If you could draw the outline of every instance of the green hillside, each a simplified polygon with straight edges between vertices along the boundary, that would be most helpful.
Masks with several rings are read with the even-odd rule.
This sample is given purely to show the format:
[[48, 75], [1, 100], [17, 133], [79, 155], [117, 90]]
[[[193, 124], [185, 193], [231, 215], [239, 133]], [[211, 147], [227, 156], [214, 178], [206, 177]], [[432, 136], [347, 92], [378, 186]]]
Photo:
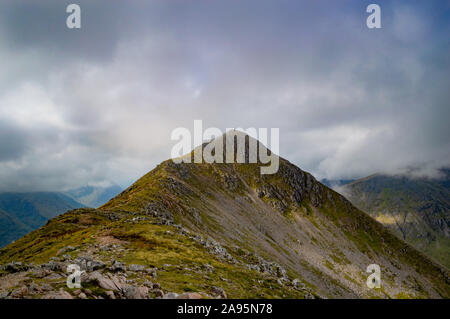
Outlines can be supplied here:
[[61, 193], [51, 192], [34, 192], [30, 193], [0, 193], [0, 247], [3, 247], [12, 241], [17, 239], [29, 232], [45, 224], [47, 220], [71, 209], [83, 207], [83, 205], [75, 201], [71, 198]]
[[346, 185], [339, 189], [354, 205], [370, 214], [399, 237], [446, 266], [450, 268], [450, 189], [448, 185], [448, 177], [441, 179], [409, 178], [402, 176], [373, 175]]

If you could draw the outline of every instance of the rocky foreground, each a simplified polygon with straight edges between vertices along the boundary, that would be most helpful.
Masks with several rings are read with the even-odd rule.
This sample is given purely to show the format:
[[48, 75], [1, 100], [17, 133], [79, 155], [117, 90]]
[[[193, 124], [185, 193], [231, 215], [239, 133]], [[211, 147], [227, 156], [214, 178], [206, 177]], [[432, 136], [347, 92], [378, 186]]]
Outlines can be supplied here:
[[[158, 281], [158, 274], [171, 272], [175, 270], [182, 272], [188, 275], [194, 273], [202, 277], [206, 281], [211, 280], [210, 276], [216, 272], [215, 267], [208, 263], [200, 264], [190, 268], [182, 265], [164, 264], [160, 267], [138, 264], [129, 264], [116, 260], [129, 252], [130, 243], [118, 240], [111, 236], [94, 236], [95, 240], [103, 244], [98, 243], [79, 246], [66, 246], [58, 250], [55, 256], [50, 257], [48, 262], [40, 264], [31, 263], [13, 262], [0, 266], [0, 298], [13, 299], [19, 298], [72, 299], [76, 298], [83, 299], [182, 299], [227, 298], [227, 292], [220, 286], [210, 286], [204, 291], [193, 292], [189, 291], [176, 293], [166, 289]], [[258, 256], [254, 256], [249, 252], [244, 252], [254, 260], [254, 264], [246, 264], [236, 259], [223, 247], [217, 242], [212, 239], [205, 239], [199, 235], [194, 235], [188, 230], [163, 217], [131, 217], [124, 221], [131, 225], [145, 222], [160, 227], [171, 227], [180, 235], [201, 246], [218, 259], [242, 268], [259, 273], [264, 277], [257, 282], [271, 281], [290, 290], [298, 292], [300, 296], [307, 298], [315, 298], [308, 288], [297, 278], [290, 279], [283, 267], [273, 262], [269, 262]], [[69, 265], [77, 265], [82, 272], [80, 289], [67, 287], [67, 278], [71, 274], [68, 270]], [[73, 214], [97, 213], [94, 209], [84, 209], [70, 212]], [[221, 277], [219, 281], [230, 282], [227, 278]], [[171, 236], [171, 230], [165, 233]]]
[[[12, 262], [1, 267], [4, 273], [2, 277], [4, 289], [0, 292], [0, 299], [32, 298], [51, 299], [89, 299], [149, 299], [153, 298], [178, 299], [227, 298], [224, 290], [219, 287], [212, 287], [210, 294], [189, 292], [180, 294], [161, 290], [161, 286], [157, 281], [157, 270], [162, 271], [173, 266], [167, 265], [161, 270], [155, 267], [151, 268], [135, 264], [126, 265], [113, 259], [108, 263], [85, 256], [78, 257], [73, 261], [68, 253], [60, 257], [52, 257], [50, 262], [41, 265], [25, 264], [18, 262]], [[65, 287], [68, 274], [65, 269], [72, 264], [78, 265], [83, 272], [81, 276], [82, 287], [78, 289]], [[101, 249], [106, 250], [113, 249], [119, 251], [123, 248], [119, 245], [103, 245]], [[205, 264], [203, 269], [196, 270], [206, 273], [214, 271], [214, 267]], [[13, 289], [7, 289], [8, 284], [20, 287]], [[63, 250], [73, 250], [76, 248], [70, 246]]]

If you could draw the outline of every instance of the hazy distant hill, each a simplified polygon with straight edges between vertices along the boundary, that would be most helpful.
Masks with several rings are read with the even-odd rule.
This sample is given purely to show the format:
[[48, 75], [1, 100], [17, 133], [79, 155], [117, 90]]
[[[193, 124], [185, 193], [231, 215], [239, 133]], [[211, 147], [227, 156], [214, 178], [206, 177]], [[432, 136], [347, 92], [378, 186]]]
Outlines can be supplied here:
[[4, 211], [0, 210], [0, 247], [2, 247], [26, 234], [34, 229], [24, 224], [18, 219], [14, 216]]
[[0, 193], [0, 248], [45, 224], [48, 220], [60, 214], [72, 209], [84, 207], [99, 207], [121, 192], [122, 190], [118, 185], [107, 187], [96, 187], [88, 186], [69, 191], [65, 193], [55, 192], [6, 193]]
[[100, 187], [88, 186], [82, 187], [64, 192], [69, 196], [76, 200], [76, 201], [85, 205], [88, 207], [96, 208], [101, 206], [117, 195], [124, 190], [119, 186], [113, 185], [108, 187]]
[[332, 188], [345, 185], [354, 181], [354, 179], [341, 179], [335, 180], [324, 179], [320, 180], [320, 182], [329, 187]]
[[389, 176], [376, 174], [353, 182], [337, 189], [357, 207], [369, 213], [380, 222], [386, 226], [399, 237], [450, 268], [450, 176], [448, 170], [444, 170], [445, 177], [439, 180], [435, 180], [423, 178], [408, 178], [404, 176]]
[[17, 239], [29, 232], [45, 224], [47, 220], [52, 218], [71, 209], [84, 207], [84, 205], [77, 202], [71, 198], [61, 193], [55, 192], [33, 192], [31, 193], [0, 193], [0, 247], [4, 246], [12, 241]]

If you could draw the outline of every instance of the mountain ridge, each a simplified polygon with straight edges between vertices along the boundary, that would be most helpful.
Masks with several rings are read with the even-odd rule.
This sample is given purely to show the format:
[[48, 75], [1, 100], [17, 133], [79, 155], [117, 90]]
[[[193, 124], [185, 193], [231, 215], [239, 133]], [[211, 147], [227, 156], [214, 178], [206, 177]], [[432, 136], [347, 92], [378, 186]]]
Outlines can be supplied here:
[[[310, 174], [280, 157], [279, 171], [272, 175], [260, 175], [260, 163], [201, 164], [175, 163], [171, 160], [164, 161], [109, 202], [95, 210], [78, 210], [69, 212], [50, 221], [47, 225], [0, 251], [0, 263], [16, 261], [46, 265], [53, 258], [59, 269], [87, 255], [103, 265], [95, 276], [95, 289], [101, 296], [111, 295], [104, 286], [97, 287], [102, 278], [119, 279], [121, 275], [110, 273], [119, 260], [124, 266], [120, 273], [134, 280], [134, 289], [144, 289], [146, 274], [128, 271], [136, 264], [145, 269], [149, 267], [157, 272], [158, 288], [146, 292], [144, 297], [172, 296], [192, 291], [201, 295], [214, 296], [218, 286], [225, 296], [236, 298], [450, 298], [450, 282], [448, 270], [399, 239], [365, 213], [356, 208], [341, 195], [320, 183]], [[375, 263], [382, 267], [382, 289], [371, 289], [366, 286], [366, 266]], [[127, 283], [126, 288], [113, 290], [112, 295], [116, 297], [127, 297], [125, 290], [131, 289]], [[58, 252], [69, 245], [78, 246], [62, 259]], [[7, 296], [14, 295], [14, 287], [7, 287]], [[121, 247], [110, 248], [113, 243]]]

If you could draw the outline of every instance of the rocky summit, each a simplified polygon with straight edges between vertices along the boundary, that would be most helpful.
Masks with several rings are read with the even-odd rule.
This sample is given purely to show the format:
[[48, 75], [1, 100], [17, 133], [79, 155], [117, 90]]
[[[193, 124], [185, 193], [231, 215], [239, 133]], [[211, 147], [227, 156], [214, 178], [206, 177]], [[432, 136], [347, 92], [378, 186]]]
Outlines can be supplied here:
[[[379, 223], [355, 207], [341, 195], [318, 182], [314, 177], [283, 158], [279, 158], [279, 171], [274, 175], [260, 175], [260, 163], [183, 163], [175, 164], [171, 159], [164, 162], [99, 209], [76, 209], [52, 219], [44, 226], [0, 250], [0, 298], [77, 298], [85, 299], [118, 298], [140, 299], [145, 298], [450, 298], [450, 272], [392, 234]], [[370, 289], [366, 283], [369, 275], [366, 270], [371, 263], [381, 267], [381, 287]], [[66, 285], [69, 265], [77, 265], [82, 272], [80, 288], [70, 288]]]

